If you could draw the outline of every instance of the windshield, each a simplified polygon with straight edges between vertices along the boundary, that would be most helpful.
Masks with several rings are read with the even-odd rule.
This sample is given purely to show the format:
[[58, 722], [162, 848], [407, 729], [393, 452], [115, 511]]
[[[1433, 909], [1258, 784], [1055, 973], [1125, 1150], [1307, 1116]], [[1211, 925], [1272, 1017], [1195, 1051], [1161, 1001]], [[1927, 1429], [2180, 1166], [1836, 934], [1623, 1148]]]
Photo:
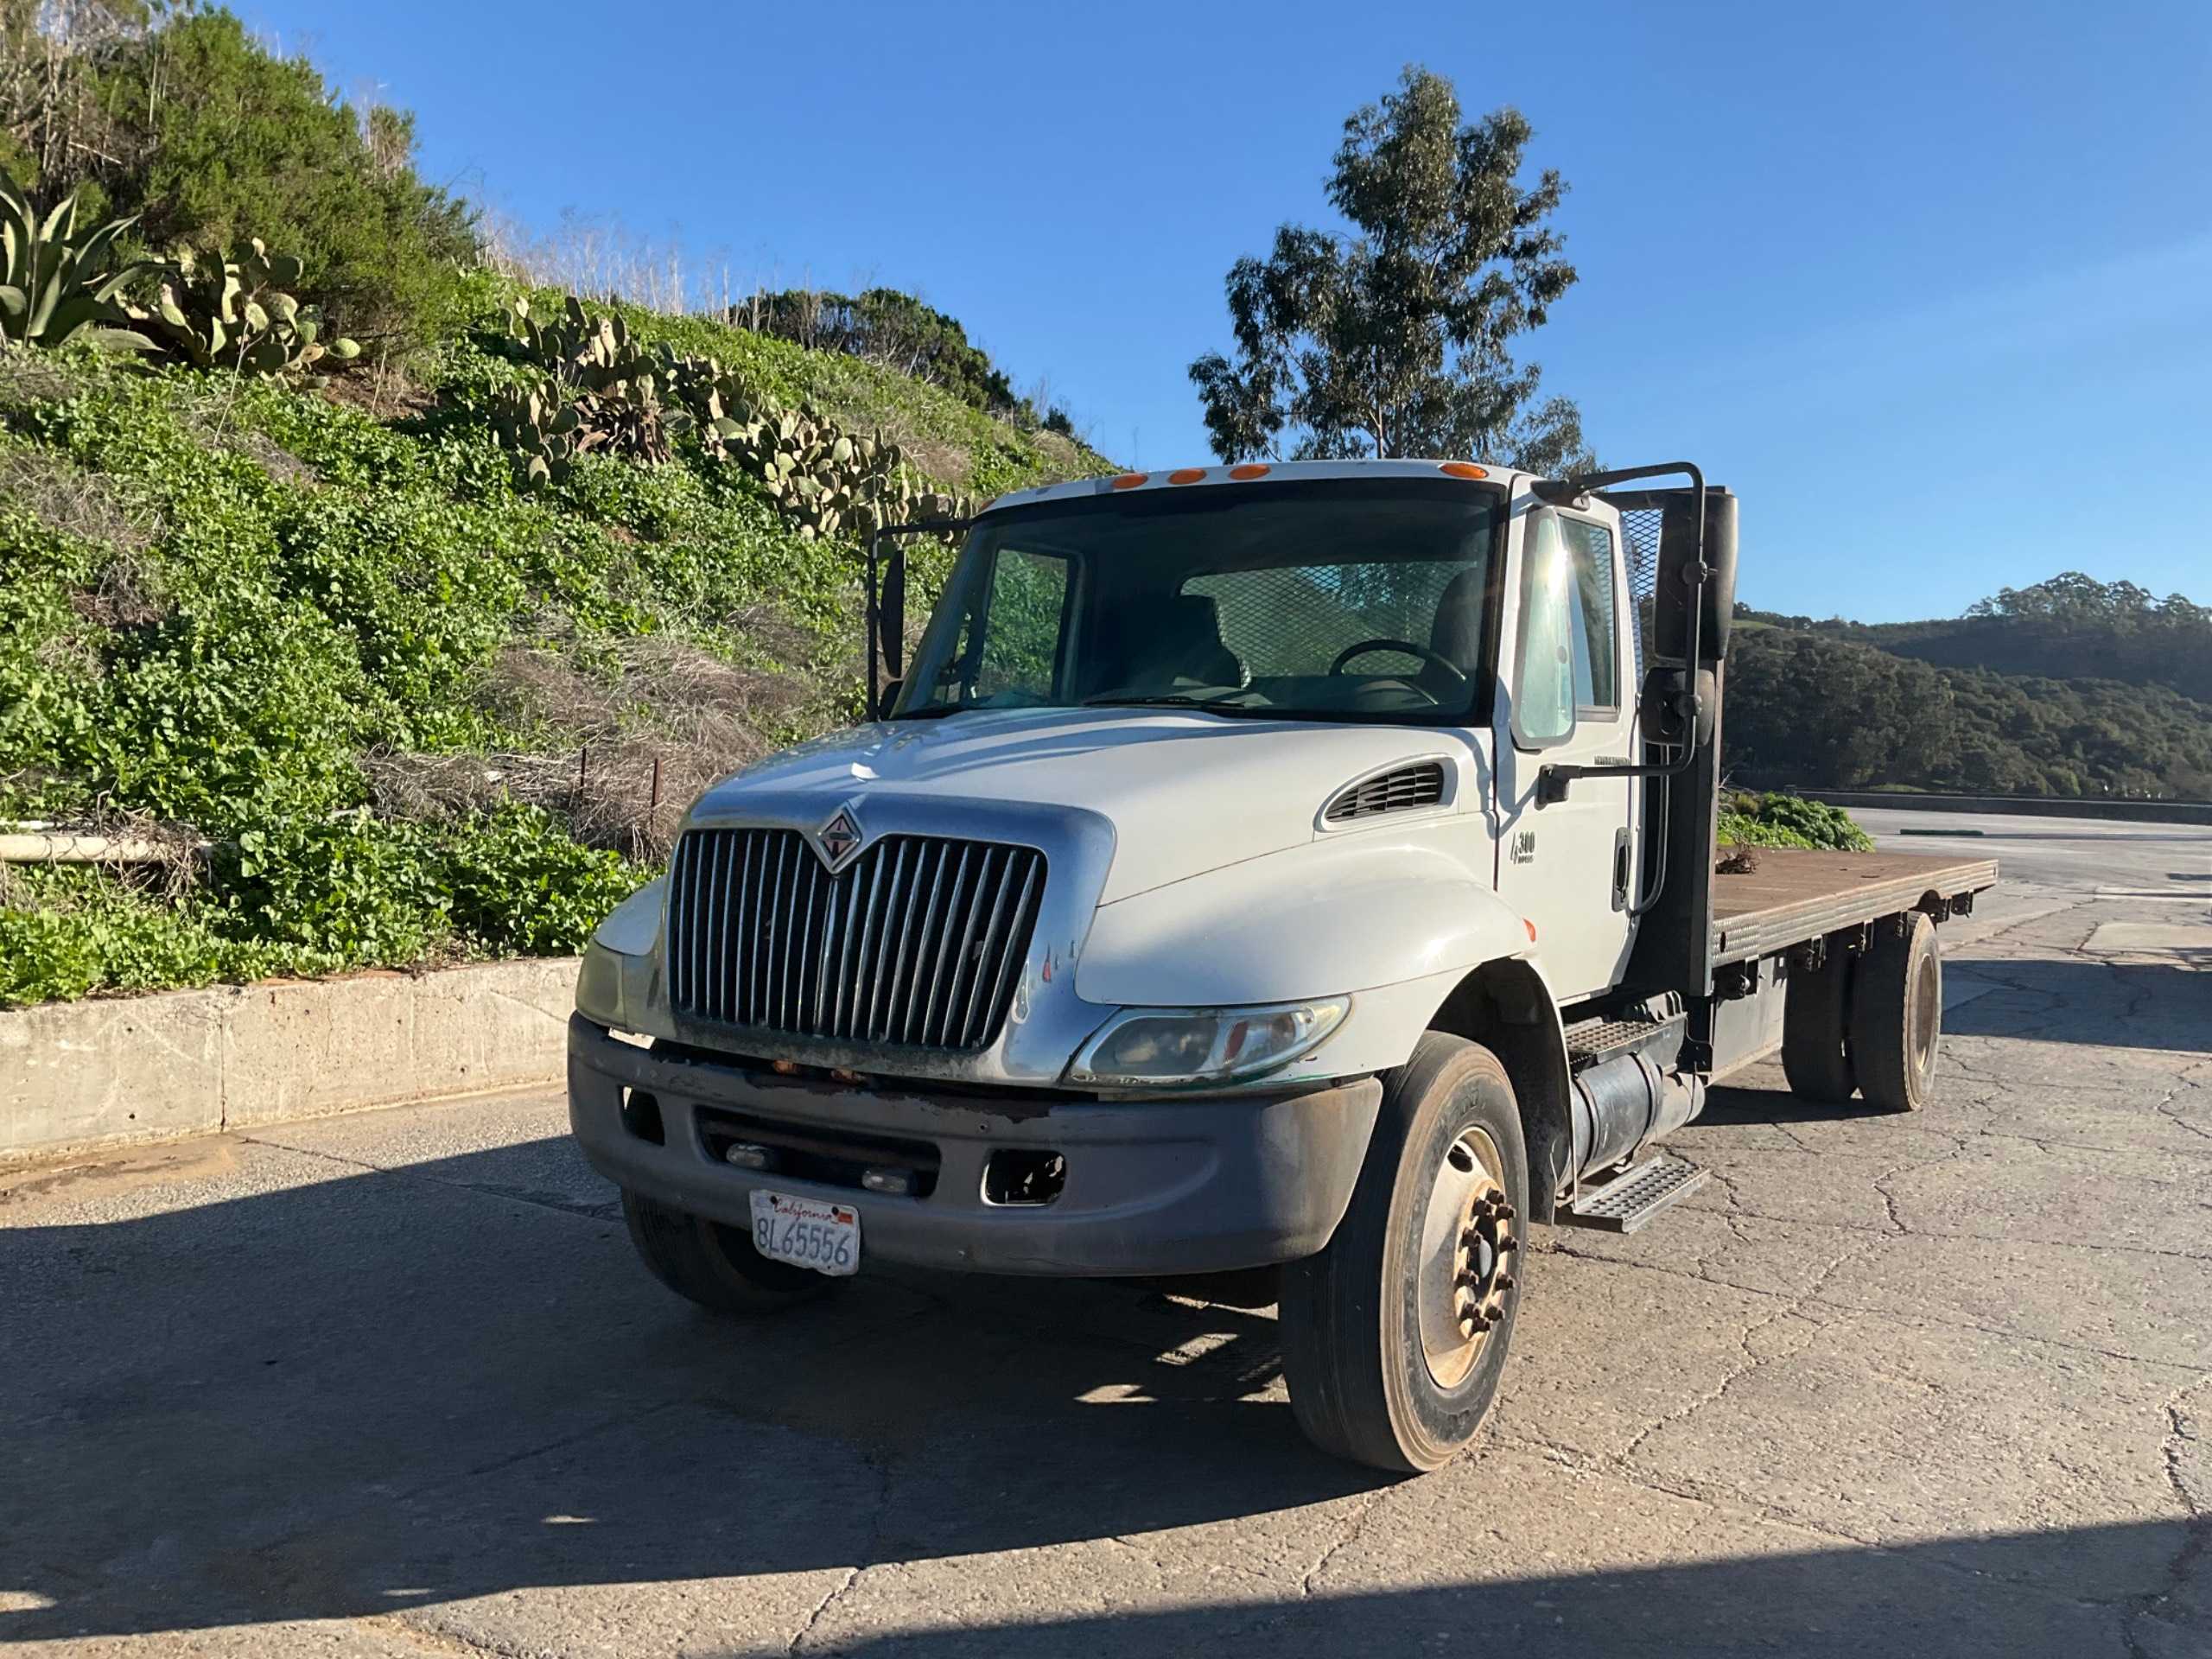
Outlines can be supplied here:
[[971, 534], [917, 653], [893, 717], [921, 718], [970, 709], [1119, 704], [1198, 707], [1225, 715], [1468, 724], [1484, 719], [1502, 493], [1464, 482], [1394, 478], [1314, 481], [1090, 498], [990, 517]]

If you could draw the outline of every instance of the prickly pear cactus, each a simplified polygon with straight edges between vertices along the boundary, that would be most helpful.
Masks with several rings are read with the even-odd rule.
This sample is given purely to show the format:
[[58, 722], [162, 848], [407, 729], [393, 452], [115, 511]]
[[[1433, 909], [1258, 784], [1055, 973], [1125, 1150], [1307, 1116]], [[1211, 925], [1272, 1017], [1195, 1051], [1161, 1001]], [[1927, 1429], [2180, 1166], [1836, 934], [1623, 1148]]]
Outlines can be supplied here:
[[360, 346], [350, 338], [322, 339], [319, 321], [287, 290], [304, 275], [298, 258], [270, 252], [258, 238], [226, 256], [202, 254], [180, 246], [154, 269], [159, 289], [152, 307], [130, 306], [131, 322], [161, 355], [201, 368], [227, 368], [270, 378], [303, 378], [358, 357]]
[[[505, 321], [512, 355], [548, 377], [544, 391], [526, 399], [512, 394], [493, 416], [528, 485], [558, 480], [576, 454], [600, 450], [651, 463], [667, 459], [674, 440], [692, 437], [704, 454], [749, 477], [805, 540], [870, 534], [882, 527], [925, 518], [972, 517], [976, 503], [969, 496], [920, 491], [899, 446], [877, 433], [851, 433], [812, 408], [788, 409], [759, 399], [736, 374], [712, 356], [679, 355], [665, 346], [647, 349], [633, 338], [620, 315], [594, 315], [570, 295], [556, 317], [537, 315], [526, 298], [515, 301]], [[556, 409], [569, 422], [555, 442], [550, 423]]]
[[493, 393], [490, 409], [492, 421], [503, 445], [514, 458], [518, 486], [531, 489], [566, 479], [579, 452], [582, 423], [575, 407], [537, 391], [504, 391]]
[[664, 355], [650, 353], [636, 343], [620, 315], [591, 316], [573, 296], [567, 296], [561, 318], [542, 320], [533, 315], [527, 298], [516, 300], [507, 316], [507, 331], [518, 357], [550, 377], [550, 398], [564, 400], [577, 421], [579, 451], [601, 450], [652, 464], [668, 460], [672, 440], [694, 431], [697, 422], [680, 401], [668, 401]]

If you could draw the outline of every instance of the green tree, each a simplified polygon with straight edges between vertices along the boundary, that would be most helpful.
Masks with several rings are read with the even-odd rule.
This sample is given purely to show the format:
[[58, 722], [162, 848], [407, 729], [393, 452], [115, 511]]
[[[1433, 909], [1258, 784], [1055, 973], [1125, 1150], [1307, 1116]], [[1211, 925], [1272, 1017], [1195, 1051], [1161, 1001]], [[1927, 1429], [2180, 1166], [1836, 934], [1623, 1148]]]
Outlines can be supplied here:
[[[169, 11], [172, 0], [0, 0], [0, 165], [32, 188], [49, 179], [59, 185], [49, 193], [54, 201], [69, 193], [88, 160], [112, 159], [119, 147], [113, 125], [96, 98], [95, 70], [119, 48], [143, 39], [156, 18]], [[87, 216], [97, 217], [105, 200], [95, 195], [81, 201]]]
[[1563, 397], [1538, 400], [1540, 370], [1511, 356], [1512, 338], [1540, 325], [1577, 276], [1548, 221], [1567, 186], [1549, 169], [1528, 190], [1518, 184], [1531, 127], [1510, 106], [1465, 125], [1452, 84], [1425, 68], [1408, 67], [1396, 90], [1349, 118], [1326, 188], [1329, 200], [1352, 228], [1349, 236], [1291, 224], [1279, 228], [1269, 256], [1237, 260], [1225, 283], [1237, 356], [1207, 353], [1190, 365], [1216, 453], [1225, 460], [1288, 453], [1303, 458], [1473, 454], [1558, 470], [1587, 460], [1577, 406]]
[[156, 251], [178, 241], [226, 249], [255, 237], [304, 261], [311, 279], [296, 297], [319, 307], [334, 328], [362, 339], [422, 338], [454, 291], [457, 267], [477, 251], [471, 209], [416, 175], [412, 117], [384, 108], [361, 113], [338, 99], [308, 60], [271, 56], [229, 12], [110, 0], [38, 5], [0, 0], [0, 41], [10, 60], [44, 67], [35, 75], [0, 75], [0, 116], [15, 153], [37, 161], [39, 194], [48, 201], [80, 188], [82, 213], [138, 216], [137, 237]]

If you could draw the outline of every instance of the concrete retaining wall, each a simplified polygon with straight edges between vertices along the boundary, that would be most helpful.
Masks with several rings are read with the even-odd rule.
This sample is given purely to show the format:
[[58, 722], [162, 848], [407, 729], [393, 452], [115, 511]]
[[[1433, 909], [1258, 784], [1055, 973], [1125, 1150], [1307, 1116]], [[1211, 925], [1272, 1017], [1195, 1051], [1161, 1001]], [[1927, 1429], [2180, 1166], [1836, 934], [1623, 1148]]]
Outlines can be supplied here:
[[2062, 798], [1986, 797], [1891, 792], [1792, 789], [1789, 792], [1847, 808], [1877, 808], [2192, 823], [2212, 823], [2212, 803], [2130, 801]]
[[382, 973], [320, 982], [287, 982], [48, 1005], [0, 1013], [0, 1162], [386, 1105], [417, 1099], [554, 1082], [564, 1074], [566, 1021], [572, 1007], [577, 959], [554, 958], [466, 966], [415, 976]]

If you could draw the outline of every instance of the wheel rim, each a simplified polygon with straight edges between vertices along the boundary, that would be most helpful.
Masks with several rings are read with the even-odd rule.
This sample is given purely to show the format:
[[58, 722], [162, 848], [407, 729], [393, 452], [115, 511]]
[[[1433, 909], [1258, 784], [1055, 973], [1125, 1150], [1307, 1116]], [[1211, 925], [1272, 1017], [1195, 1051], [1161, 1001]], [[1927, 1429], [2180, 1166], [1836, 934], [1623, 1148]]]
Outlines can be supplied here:
[[1469, 1126], [1446, 1149], [1435, 1172], [1424, 1217], [1416, 1295], [1421, 1348], [1429, 1372], [1439, 1388], [1450, 1389], [1464, 1381], [1504, 1318], [1507, 1296], [1515, 1282], [1508, 1266], [1518, 1246], [1516, 1212], [1505, 1187], [1503, 1160], [1492, 1139], [1479, 1127]]
[[1910, 1037], [1914, 1068], [1924, 1072], [1931, 1064], [1940, 1024], [1941, 1000], [1940, 976], [1932, 966], [1921, 974], [1914, 991]]

